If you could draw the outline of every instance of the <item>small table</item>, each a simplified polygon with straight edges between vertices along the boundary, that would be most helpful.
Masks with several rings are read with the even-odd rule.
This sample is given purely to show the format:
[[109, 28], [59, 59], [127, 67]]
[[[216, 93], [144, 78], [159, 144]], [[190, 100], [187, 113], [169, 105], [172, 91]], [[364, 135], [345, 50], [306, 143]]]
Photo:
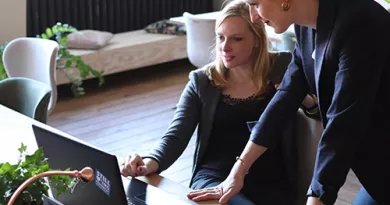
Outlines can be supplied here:
[[[19, 153], [18, 149], [22, 142], [27, 146], [27, 152], [32, 153], [38, 148], [32, 127], [33, 124], [49, 130], [55, 133], [72, 138], [75, 137], [42, 123], [28, 117], [4, 106], [0, 104], [0, 162], [9, 162], [12, 164], [16, 163], [18, 159]], [[143, 177], [136, 177], [140, 180], [176, 196], [183, 201], [189, 204], [208, 204], [213, 205], [218, 204], [217, 201], [207, 201], [200, 203], [196, 203], [188, 199], [186, 196], [191, 189], [172, 181], [157, 174], [153, 174]], [[122, 159], [118, 156], [118, 160]]]

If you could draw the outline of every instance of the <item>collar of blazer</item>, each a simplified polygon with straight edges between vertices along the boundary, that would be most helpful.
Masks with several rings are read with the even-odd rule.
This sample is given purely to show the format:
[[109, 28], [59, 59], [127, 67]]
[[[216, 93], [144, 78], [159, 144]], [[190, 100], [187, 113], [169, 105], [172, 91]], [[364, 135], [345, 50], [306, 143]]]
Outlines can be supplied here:
[[[329, 40], [331, 36], [336, 19], [337, 15], [336, 16], [337, 8], [339, 5], [339, 1], [346, 1], [344, 0], [319, 0], [319, 8], [317, 20], [315, 39], [315, 51], [314, 55], [315, 65], [315, 73], [314, 78], [315, 76], [316, 90], [319, 94], [319, 88], [320, 84], [319, 83], [322, 67], [324, 55], [326, 51], [328, 44]], [[318, 95], [318, 97], [319, 103], [321, 99]]]

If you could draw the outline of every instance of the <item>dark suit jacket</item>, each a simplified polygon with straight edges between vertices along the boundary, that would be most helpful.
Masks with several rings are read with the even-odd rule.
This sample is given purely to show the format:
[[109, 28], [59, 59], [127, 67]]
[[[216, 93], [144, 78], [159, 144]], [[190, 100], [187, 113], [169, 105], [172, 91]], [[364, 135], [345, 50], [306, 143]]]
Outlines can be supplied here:
[[[193, 161], [193, 172], [197, 171], [198, 164], [203, 157], [206, 150], [211, 133], [216, 108], [220, 98], [220, 90], [211, 84], [204, 67], [193, 71], [189, 75], [189, 80], [180, 98], [173, 118], [166, 132], [155, 148], [151, 150], [149, 154], [142, 157], [149, 157], [155, 159], [159, 164], [159, 168], [158, 172], [161, 172], [168, 168], [176, 161], [186, 148], [196, 128], [198, 128], [197, 132], [196, 145]], [[276, 57], [271, 74], [268, 78], [275, 84], [280, 82], [291, 59], [291, 52], [278, 52]], [[294, 152], [287, 147], [286, 147], [286, 152]], [[287, 167], [288, 170], [292, 170], [295, 168]], [[286, 156], [291, 155], [291, 153], [286, 153]], [[248, 129], [251, 124], [248, 121]], [[287, 135], [285, 140], [289, 140]]]
[[[311, 189], [325, 204], [332, 204], [336, 201], [338, 191], [345, 181], [348, 172], [351, 167], [361, 182], [370, 194], [380, 203], [389, 204], [389, 198], [385, 195], [388, 190], [389, 180], [388, 169], [383, 166], [390, 161], [389, 151], [384, 151], [390, 147], [389, 119], [390, 101], [390, 15], [386, 10], [373, 0], [320, 0], [316, 30], [301, 26], [295, 26], [297, 42], [292, 61], [276, 94], [252, 131], [251, 139], [254, 143], [269, 147], [273, 147], [278, 130], [274, 127], [279, 127], [288, 122], [295, 114], [306, 93], [313, 91], [317, 93], [324, 131], [319, 143]], [[311, 56], [315, 48], [314, 60]]]

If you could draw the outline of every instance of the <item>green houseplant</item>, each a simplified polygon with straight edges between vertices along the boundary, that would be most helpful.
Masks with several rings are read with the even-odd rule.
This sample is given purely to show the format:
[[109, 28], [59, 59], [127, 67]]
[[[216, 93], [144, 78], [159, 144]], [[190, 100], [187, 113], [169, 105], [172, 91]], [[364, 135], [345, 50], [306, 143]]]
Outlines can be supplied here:
[[[0, 204], [5, 205], [10, 199], [12, 195], [21, 184], [32, 176], [47, 171], [52, 170], [43, 154], [43, 150], [41, 148], [36, 150], [33, 154], [29, 155], [26, 152], [26, 146], [22, 144], [19, 149], [20, 155], [18, 162], [15, 164], [11, 164], [8, 162], [4, 163], [0, 163]], [[43, 195], [47, 196], [49, 187], [44, 179], [39, 179], [27, 187], [26, 190], [21, 193], [14, 204], [17, 205], [42, 205], [43, 203], [42, 199]], [[57, 195], [67, 191], [72, 187], [75, 180], [67, 176], [52, 176], [50, 179], [50, 184], [55, 187]]]
[[[77, 32], [77, 29], [67, 24], [58, 23], [52, 27], [46, 29], [45, 33], [43, 33], [37, 37], [45, 39], [49, 39], [57, 41], [60, 47], [57, 58], [57, 69], [65, 73], [66, 76], [70, 79], [72, 83], [71, 87], [72, 91], [75, 96], [83, 95], [85, 94], [84, 90], [82, 86], [82, 80], [84, 80], [90, 75], [97, 77], [99, 81], [99, 87], [104, 83], [103, 71], [99, 72], [83, 62], [82, 58], [79, 56], [72, 55], [69, 51], [67, 47], [67, 35], [73, 32]], [[74, 69], [78, 69], [80, 75], [74, 75]]]
[[[58, 23], [50, 28], [47, 28], [45, 32], [37, 36], [39, 38], [54, 40], [59, 44], [59, 49], [57, 57], [57, 71], [64, 72], [66, 76], [70, 79], [71, 83], [71, 89], [74, 96], [78, 96], [86, 94], [82, 86], [82, 82], [90, 75], [97, 77], [99, 82], [99, 86], [103, 85], [104, 83], [103, 71], [98, 71], [94, 69], [90, 66], [84, 63], [84, 62], [80, 56], [72, 55], [69, 51], [67, 47], [67, 35], [73, 32], [77, 32], [77, 29], [67, 24]], [[3, 51], [7, 44], [7, 42], [0, 46], [0, 80], [7, 78], [2, 59]], [[78, 73], [74, 72], [75, 68], [79, 71]]]

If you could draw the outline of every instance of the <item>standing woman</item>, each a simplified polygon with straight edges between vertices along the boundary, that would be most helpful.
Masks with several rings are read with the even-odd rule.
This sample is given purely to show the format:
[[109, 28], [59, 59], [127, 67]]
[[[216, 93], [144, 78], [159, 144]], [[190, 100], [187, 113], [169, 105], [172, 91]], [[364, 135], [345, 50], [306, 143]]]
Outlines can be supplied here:
[[285, 125], [295, 114], [306, 93], [313, 91], [318, 98], [319, 108], [324, 129], [318, 147], [313, 178], [308, 191], [307, 205], [335, 204], [339, 190], [345, 182], [348, 173], [351, 168], [363, 186], [354, 201], [354, 205], [390, 204], [388, 195], [390, 180], [388, 165], [390, 161], [390, 154], [387, 150], [390, 146], [389, 116], [390, 112], [390, 14], [374, 0], [243, 0], [250, 5], [251, 21], [260, 20], [273, 27], [276, 33], [283, 33], [290, 25], [294, 24], [297, 41], [292, 61], [277, 92], [252, 131], [250, 139], [241, 155], [225, 181], [214, 189], [221, 190], [220, 202], [224, 202], [241, 189], [246, 172], [254, 161], [274, 146], [280, 129], [273, 129]]

